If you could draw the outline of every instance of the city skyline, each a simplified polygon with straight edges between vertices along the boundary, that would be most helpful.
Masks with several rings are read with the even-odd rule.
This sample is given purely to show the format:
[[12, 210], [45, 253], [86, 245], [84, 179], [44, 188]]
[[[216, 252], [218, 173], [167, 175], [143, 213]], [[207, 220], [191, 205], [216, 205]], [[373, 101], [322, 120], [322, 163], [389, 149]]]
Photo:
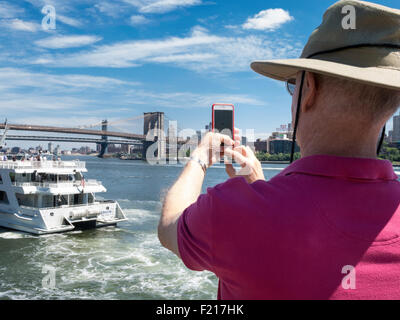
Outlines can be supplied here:
[[[33, 148], [41, 147], [45, 151], [50, 149], [45, 147], [51, 144], [56, 145], [62, 150], [69, 151], [80, 149], [87, 147], [94, 151], [98, 150], [97, 144], [90, 143], [77, 145], [76, 143], [60, 142], [37, 142], [37, 143], [22, 141], [7, 141], [6, 148], [19, 147], [26, 150]], [[292, 123], [282, 124], [277, 128], [271, 134], [266, 137], [260, 137], [255, 134], [254, 138], [250, 137], [250, 139], [244, 135], [241, 137], [245, 137], [245, 141], [254, 143], [258, 141], [266, 142], [273, 138], [277, 138], [277, 134], [286, 135], [283, 139], [291, 138], [290, 132], [291, 132]], [[400, 141], [400, 112], [395, 114], [391, 119], [393, 130], [386, 130], [386, 136], [389, 142]], [[199, 138], [199, 133], [204, 134], [210, 127], [211, 123], [210, 123], [197, 130], [191, 129]], [[166, 124], [164, 130], [168, 137], [170, 126], [174, 127], [176, 125], [174, 121]], [[37, 135], [47, 135], [44, 133], [34, 133]], [[177, 128], [179, 128], [179, 124], [178, 122]], [[55, 136], [58, 134], [53, 134], [51, 135]], [[112, 145], [119, 145], [117, 144], [109, 144]]]

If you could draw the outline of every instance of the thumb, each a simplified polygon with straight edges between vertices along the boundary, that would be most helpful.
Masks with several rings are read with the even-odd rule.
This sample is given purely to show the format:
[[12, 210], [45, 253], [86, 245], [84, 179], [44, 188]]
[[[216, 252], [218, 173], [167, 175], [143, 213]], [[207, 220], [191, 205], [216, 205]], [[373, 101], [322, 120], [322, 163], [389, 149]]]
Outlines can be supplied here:
[[230, 163], [226, 163], [225, 169], [229, 177], [232, 178], [236, 177], [236, 171], [232, 164]]

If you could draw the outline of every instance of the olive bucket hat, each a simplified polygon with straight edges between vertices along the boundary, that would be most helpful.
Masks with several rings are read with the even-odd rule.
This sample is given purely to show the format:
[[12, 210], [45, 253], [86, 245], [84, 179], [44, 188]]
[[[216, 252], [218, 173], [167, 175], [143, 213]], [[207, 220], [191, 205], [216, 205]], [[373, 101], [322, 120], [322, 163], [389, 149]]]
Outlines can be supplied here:
[[[286, 81], [295, 77], [298, 71], [308, 71], [346, 79], [371, 85], [391, 89], [400, 90], [400, 10], [387, 7], [368, 2], [352, 0], [344, 0], [331, 5], [324, 14], [322, 23], [311, 35], [299, 59], [287, 59], [252, 62], [251, 68], [260, 74], [277, 80]], [[354, 15], [354, 23], [350, 28], [345, 25], [346, 13], [352, 11]]]

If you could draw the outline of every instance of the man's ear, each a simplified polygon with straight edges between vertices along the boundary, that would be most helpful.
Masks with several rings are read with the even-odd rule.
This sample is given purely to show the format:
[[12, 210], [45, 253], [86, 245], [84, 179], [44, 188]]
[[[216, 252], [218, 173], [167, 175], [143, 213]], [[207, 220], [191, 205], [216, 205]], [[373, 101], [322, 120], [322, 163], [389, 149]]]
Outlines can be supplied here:
[[305, 75], [303, 87], [302, 100], [302, 112], [306, 112], [312, 109], [315, 104], [316, 97], [317, 93], [317, 89], [316, 78], [313, 72], [306, 72]]

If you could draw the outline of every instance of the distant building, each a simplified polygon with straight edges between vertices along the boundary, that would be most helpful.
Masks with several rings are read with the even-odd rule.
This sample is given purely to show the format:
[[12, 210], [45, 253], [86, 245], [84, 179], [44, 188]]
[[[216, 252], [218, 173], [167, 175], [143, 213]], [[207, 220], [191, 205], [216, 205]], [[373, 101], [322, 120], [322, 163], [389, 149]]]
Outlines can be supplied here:
[[266, 140], [257, 139], [254, 143], [254, 147], [256, 152], [268, 152], [268, 141]]
[[52, 142], [49, 142], [48, 145], [48, 151], [49, 153], [53, 153], [53, 146]]
[[[269, 153], [272, 154], [277, 154], [281, 153], [286, 154], [291, 153], [292, 145], [292, 141], [288, 139], [274, 139], [276, 140], [271, 140], [269, 143]], [[300, 150], [296, 142], [295, 152], [299, 152]]]
[[247, 146], [247, 141], [248, 143], [247, 138], [248, 137], [243, 136], [242, 135], [241, 143], [243, 146]]
[[86, 146], [82, 146], [79, 150], [79, 153], [82, 154], [90, 154], [91, 152], [91, 151], [90, 147]]
[[196, 134], [198, 143], [200, 143], [202, 138], [202, 134], [201, 130], [196, 131]]
[[387, 137], [387, 140], [390, 144], [393, 140], [393, 130], [390, 130]]
[[393, 117], [393, 127], [392, 138], [392, 142], [399, 142], [400, 140], [400, 115], [398, 115]]

